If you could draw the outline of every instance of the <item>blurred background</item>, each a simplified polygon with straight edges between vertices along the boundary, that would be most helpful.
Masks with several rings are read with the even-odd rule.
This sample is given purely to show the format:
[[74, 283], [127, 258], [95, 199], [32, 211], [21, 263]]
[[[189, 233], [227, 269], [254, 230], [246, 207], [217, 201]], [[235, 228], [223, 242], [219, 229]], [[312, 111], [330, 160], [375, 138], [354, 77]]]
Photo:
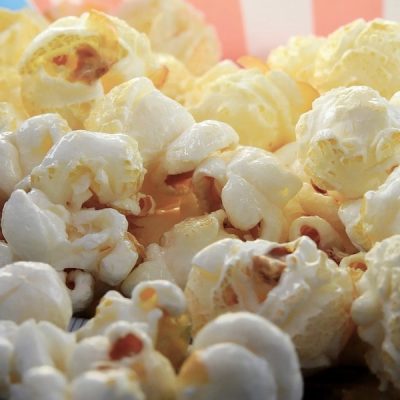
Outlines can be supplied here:
[[[314, 33], [318, 35], [326, 35], [341, 25], [345, 24], [357, 18], [371, 19], [381, 17], [400, 21], [400, 0], [394, 0], [235, 0], [186, 0], [204, 12], [208, 21], [216, 26], [223, 45], [224, 57], [235, 58], [244, 54], [250, 54], [263, 57], [267, 55], [269, 50], [278, 45], [284, 44], [289, 37], [293, 35]], [[87, 3], [107, 9], [112, 9], [125, 0], [89, 0]], [[18, 9], [29, 3], [29, 0], [0, 0], [0, 6]], [[48, 9], [52, 3], [61, 0], [31, 0], [42, 10]], [[70, 0], [79, 4], [81, 0]]]

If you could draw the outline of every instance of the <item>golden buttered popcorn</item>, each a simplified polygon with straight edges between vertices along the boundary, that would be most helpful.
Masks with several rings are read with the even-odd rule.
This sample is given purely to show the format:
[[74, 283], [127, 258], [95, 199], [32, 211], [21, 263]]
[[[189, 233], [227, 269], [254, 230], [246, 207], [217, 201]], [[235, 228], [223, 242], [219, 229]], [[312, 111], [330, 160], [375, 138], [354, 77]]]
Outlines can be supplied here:
[[147, 38], [117, 18], [96, 11], [92, 11], [79, 17], [66, 17], [54, 22], [31, 42], [22, 56], [19, 69], [22, 79], [22, 87], [21, 92], [24, 105], [30, 115], [46, 112], [58, 112], [75, 128], [80, 128], [91, 106], [92, 102], [116, 85], [136, 76], [148, 76], [155, 72], [158, 66]]

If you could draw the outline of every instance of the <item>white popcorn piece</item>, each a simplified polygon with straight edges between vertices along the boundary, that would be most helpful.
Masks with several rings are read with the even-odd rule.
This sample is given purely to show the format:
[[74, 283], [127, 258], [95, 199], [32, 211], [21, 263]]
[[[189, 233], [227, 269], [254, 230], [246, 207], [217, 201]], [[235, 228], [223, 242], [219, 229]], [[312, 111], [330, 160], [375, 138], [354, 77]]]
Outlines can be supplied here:
[[133, 370], [126, 368], [115, 368], [111, 367], [104, 370], [92, 370], [83, 374], [73, 381], [71, 386], [72, 400], [146, 400], [145, 395], [139, 386], [137, 374]]
[[319, 92], [323, 93], [333, 88], [346, 86], [365, 85], [377, 90], [382, 96], [389, 98], [400, 89], [400, 82], [397, 72], [400, 65], [400, 60], [396, 51], [399, 41], [400, 26], [398, 22], [380, 19], [375, 19], [371, 21], [366, 21], [362, 19], [358, 19], [341, 27], [329, 35], [320, 48], [316, 57], [313, 84]]
[[342, 204], [339, 211], [339, 215], [346, 228], [346, 232], [356, 247], [362, 251], [367, 251], [372, 248], [374, 244], [392, 236], [400, 233], [398, 226], [400, 221], [400, 181], [400, 168], [396, 168], [388, 177], [384, 183], [375, 190], [367, 191], [361, 199], [349, 201]]
[[40, 164], [46, 155], [53, 146], [60, 141], [62, 137], [68, 133], [70, 129], [66, 121], [57, 114], [44, 114], [30, 118], [23, 122], [15, 132], [14, 136], [15, 143], [19, 153], [21, 168], [23, 176], [29, 175], [34, 167]]
[[36, 400], [67, 400], [69, 396], [68, 383], [64, 375], [54, 367], [48, 366], [41, 366], [32, 368], [24, 374], [22, 382], [19, 384], [13, 384], [10, 393], [10, 398], [14, 400], [23, 400], [27, 399]]
[[58, 114], [44, 114], [39, 116], [30, 118], [25, 121], [12, 133], [0, 133], [0, 160], [1, 170], [0, 189], [0, 198], [6, 200], [19, 182], [30, 174], [33, 168], [41, 163], [49, 150], [70, 130], [66, 122]]
[[116, 15], [125, 20], [137, 30], [146, 34], [149, 38], [153, 49], [158, 52], [171, 54], [183, 62], [192, 73], [201, 74], [217, 63], [221, 56], [221, 47], [215, 29], [205, 21], [204, 16], [195, 8], [183, 0], [146, 0], [138, 2], [123, 2], [116, 11]]
[[272, 154], [261, 149], [250, 147], [241, 147], [236, 150], [209, 157], [196, 168], [193, 177], [194, 190], [204, 210], [208, 212], [222, 208], [226, 213], [229, 221], [234, 228], [245, 232], [255, 230], [252, 234], [256, 237], [279, 241], [283, 239], [286, 229], [286, 221], [282, 212], [285, 205], [301, 189], [301, 180], [282, 166]]
[[64, 17], [53, 23], [37, 36], [25, 50], [20, 65], [20, 71], [22, 78], [22, 88], [21, 92], [24, 105], [31, 116], [46, 112], [59, 112], [75, 130], [82, 127], [83, 122], [92, 105], [93, 101], [103, 96], [104, 92], [121, 83], [136, 76], [149, 76], [157, 70], [158, 64], [151, 50], [149, 42], [145, 35], [139, 33], [117, 18], [93, 10], [78, 17]]
[[134, 269], [122, 284], [122, 290], [125, 295], [129, 295], [134, 287], [141, 282], [146, 280], [165, 279], [177, 284], [179, 287], [184, 288], [190, 271], [192, 258], [196, 253], [212, 243], [225, 238], [234, 237], [226, 232], [223, 225], [226, 218], [224, 211], [220, 210], [203, 216], [193, 218], [189, 218], [177, 224], [169, 231], [165, 233], [161, 238], [160, 245], [154, 243], [147, 247], [145, 261]]
[[81, 340], [78, 344], [72, 357], [73, 361], [71, 373], [78, 376], [78, 381], [83, 377], [82, 372], [84, 369], [91, 370], [106, 370], [108, 367], [117, 365], [131, 370], [136, 372], [141, 389], [147, 398], [157, 400], [174, 399], [175, 389], [175, 373], [171, 364], [167, 359], [154, 349], [151, 338], [146, 332], [146, 328], [141, 324], [124, 321], [120, 320], [111, 324], [107, 328], [102, 336], [94, 336]]
[[4, 320], [10, 320], [20, 323], [31, 318], [41, 321], [49, 321], [62, 328], [66, 328], [72, 315], [72, 308], [70, 299], [67, 290], [58, 276], [56, 271], [49, 265], [35, 262], [18, 262], [7, 265], [0, 269], [0, 318]]
[[233, 239], [226, 239], [209, 246], [197, 254], [193, 259], [193, 264], [185, 291], [192, 320], [193, 330], [197, 331], [210, 320], [227, 311], [250, 311], [258, 314], [273, 322], [290, 336], [296, 347], [303, 368], [311, 368], [329, 365], [339, 354], [353, 331], [353, 327], [350, 316], [350, 309], [353, 298], [353, 286], [351, 277], [348, 271], [340, 268], [322, 252], [310, 238], [304, 236], [293, 242], [282, 244], [260, 240], [245, 242]]
[[164, 95], [156, 89], [150, 80], [142, 77], [133, 79], [116, 87], [105, 96], [97, 101], [85, 123], [86, 130], [113, 133], [123, 133], [129, 135], [137, 141], [144, 165], [148, 170], [164, 152], [167, 146], [187, 129], [191, 127], [195, 122], [192, 116], [183, 106]]
[[9, 247], [5, 242], [1, 241], [0, 242], [0, 268], [9, 264], [13, 263], [13, 260], [14, 258], [10, 248]]
[[316, 96], [315, 92], [309, 85], [297, 83], [288, 75], [281, 71], [271, 71], [264, 73], [256, 68], [244, 69], [218, 76], [204, 85], [200, 95], [197, 90], [195, 95], [187, 105], [190, 111], [197, 121], [213, 119], [225, 122], [232, 126], [239, 135], [241, 144], [243, 145], [259, 147], [270, 151], [274, 151], [283, 145], [295, 139], [295, 125], [300, 115], [311, 108], [311, 102]]
[[399, 163], [400, 158], [398, 149], [397, 136], [400, 126], [400, 110], [383, 98], [373, 89], [363, 86], [355, 86], [347, 88], [337, 88], [323, 95], [314, 102], [312, 110], [302, 115], [297, 123], [296, 132], [299, 148], [298, 156], [306, 172], [316, 186], [324, 190], [335, 190], [348, 199], [360, 198], [366, 191], [375, 189], [382, 184], [390, 173]]
[[[16, 190], [4, 206], [1, 225], [4, 235], [13, 254], [20, 259], [45, 262], [51, 265], [58, 271], [77, 269], [88, 272], [96, 279], [112, 285], [117, 285], [125, 279], [138, 260], [138, 249], [135, 239], [127, 232], [128, 224], [125, 216], [112, 209], [103, 209], [99, 210], [89, 209], [72, 212], [61, 205], [54, 204], [41, 192], [36, 190], [26, 193], [21, 190]], [[85, 290], [91, 291], [91, 283], [87, 280]]]
[[400, 284], [400, 235], [395, 235], [376, 244], [365, 256], [365, 261], [367, 269], [356, 284], [359, 297], [354, 301], [352, 309], [352, 317], [357, 326], [359, 337], [367, 343], [369, 348], [366, 354], [366, 360], [370, 370], [378, 376], [381, 382], [381, 389], [386, 389], [390, 382], [398, 391], [400, 387], [400, 328], [399, 324], [400, 318], [400, 293], [398, 289]]
[[190, 339], [189, 334], [189, 323], [185, 298], [182, 290], [170, 282], [159, 280], [140, 282], [133, 290], [130, 300], [115, 291], [110, 291], [105, 294], [96, 310], [96, 314], [87, 324], [77, 331], [77, 337], [80, 339], [103, 334], [109, 325], [117, 321], [126, 321], [132, 323], [140, 323], [152, 340], [155, 348], [170, 359], [174, 366], [179, 366], [185, 356]]
[[244, 312], [224, 314], [212, 321], [203, 328], [194, 339], [192, 352], [180, 371], [178, 379], [178, 400], [194, 399], [215, 400], [223, 399], [241, 400], [245, 398], [259, 399], [294, 400], [302, 398], [303, 386], [299, 363], [295, 349], [289, 337], [272, 323], [259, 316]]
[[94, 297], [94, 287], [95, 281], [92, 275], [88, 272], [77, 269], [70, 270], [65, 270], [59, 273], [60, 278], [62, 279], [66, 286], [68, 290], [71, 300], [73, 309], [75, 313], [86, 310], [92, 302]]
[[3, 356], [7, 348], [7, 357], [1, 358], [0, 365], [1, 365], [0, 382], [4, 385], [0, 385], [0, 396], [7, 395], [10, 391], [18, 398], [31, 398], [23, 397], [30, 389], [40, 394], [40, 382], [46, 382], [55, 389], [64, 389], [62, 375], [66, 375], [68, 370], [72, 352], [76, 344], [74, 335], [67, 332], [46, 321], [38, 322], [28, 320], [19, 325], [1, 320], [0, 325], [0, 350]]
[[31, 185], [45, 193], [51, 201], [79, 210], [83, 204], [94, 196], [100, 204], [110, 206], [129, 213], [137, 214], [141, 212], [139, 191], [142, 184], [145, 172], [136, 142], [127, 135], [119, 134], [112, 135], [85, 131], [75, 131], [67, 134], [57, 143], [38, 166], [34, 168], [31, 174]]

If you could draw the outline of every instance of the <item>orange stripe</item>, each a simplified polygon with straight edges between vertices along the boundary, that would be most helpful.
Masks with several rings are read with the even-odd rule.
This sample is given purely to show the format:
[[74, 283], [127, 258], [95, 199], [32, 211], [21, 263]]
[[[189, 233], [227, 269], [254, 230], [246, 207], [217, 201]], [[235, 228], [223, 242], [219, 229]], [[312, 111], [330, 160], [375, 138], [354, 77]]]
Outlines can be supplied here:
[[190, 3], [203, 12], [206, 16], [207, 21], [215, 26], [222, 43], [224, 57], [235, 58], [242, 55], [247, 54], [245, 34], [241, 9], [240, 0], [186, 0]]
[[350, 22], [358, 18], [363, 18], [367, 20], [370, 20], [383, 15], [383, 0], [313, 0], [314, 32], [319, 35], [325, 35], [330, 33], [342, 25]]

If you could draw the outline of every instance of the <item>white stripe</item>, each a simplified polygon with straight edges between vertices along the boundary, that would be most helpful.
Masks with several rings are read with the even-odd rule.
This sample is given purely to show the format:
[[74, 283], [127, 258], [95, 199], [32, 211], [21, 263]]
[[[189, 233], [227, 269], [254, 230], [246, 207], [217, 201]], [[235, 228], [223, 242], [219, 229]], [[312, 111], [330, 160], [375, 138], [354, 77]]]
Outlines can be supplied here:
[[384, 0], [383, 3], [383, 17], [387, 19], [398, 21], [400, 21], [400, 1], [398, 0]]
[[290, 36], [310, 34], [313, 30], [312, 5], [312, 0], [241, 0], [241, 5], [247, 44], [248, 49], [250, 54], [258, 56], [265, 57], [271, 49], [286, 42]]

